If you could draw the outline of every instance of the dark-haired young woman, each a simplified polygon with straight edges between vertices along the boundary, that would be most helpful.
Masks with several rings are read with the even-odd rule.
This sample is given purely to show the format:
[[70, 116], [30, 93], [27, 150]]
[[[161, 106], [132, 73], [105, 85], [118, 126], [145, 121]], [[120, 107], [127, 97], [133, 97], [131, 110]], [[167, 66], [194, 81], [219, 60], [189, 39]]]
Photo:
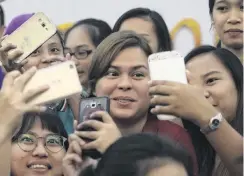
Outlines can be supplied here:
[[222, 47], [227, 49], [231, 51], [242, 61], [243, 61], [243, 0], [209, 0], [209, 11], [211, 18], [212, 22], [212, 26], [216, 32], [220, 40], [218, 47]]
[[81, 83], [83, 87], [83, 91], [81, 96], [74, 96], [69, 99], [65, 104], [64, 108], [59, 114], [64, 124], [66, 129], [69, 134], [73, 132], [73, 122], [78, 119], [79, 115], [79, 105], [82, 98], [88, 98], [88, 72], [89, 68], [92, 58], [94, 52], [96, 48], [107, 36], [111, 34], [112, 30], [110, 26], [104, 21], [97, 19], [89, 18], [77, 22], [70, 28], [68, 30], [65, 34], [64, 39], [65, 46], [64, 53], [67, 54], [69, 53], [71, 55], [71, 59], [76, 63], [76, 65]]
[[190, 134], [197, 154], [200, 176], [223, 176], [242, 175], [242, 164], [237, 164], [236, 160], [242, 156], [243, 146], [243, 95], [243, 67], [239, 59], [231, 52], [222, 48], [217, 48], [210, 46], [202, 46], [193, 50], [185, 57], [186, 67], [189, 71], [188, 76], [189, 85], [166, 81], [156, 81], [152, 82], [151, 87], [149, 91], [151, 95], [159, 95], [151, 100], [153, 104], [160, 104], [167, 105], [152, 109], [153, 114], [159, 114], [164, 113], [177, 115], [184, 119], [184, 123], [185, 127]]

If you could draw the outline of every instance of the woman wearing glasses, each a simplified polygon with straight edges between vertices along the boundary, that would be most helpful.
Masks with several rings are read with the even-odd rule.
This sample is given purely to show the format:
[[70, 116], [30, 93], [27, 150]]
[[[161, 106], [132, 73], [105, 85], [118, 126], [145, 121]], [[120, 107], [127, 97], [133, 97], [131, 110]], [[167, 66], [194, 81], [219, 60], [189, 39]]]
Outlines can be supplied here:
[[[89, 67], [93, 53], [96, 48], [107, 36], [111, 34], [112, 31], [109, 25], [104, 21], [96, 19], [85, 19], [80, 21], [79, 21], [70, 28], [66, 33], [64, 37], [64, 41], [65, 45], [64, 53], [67, 54], [69, 53], [71, 55], [71, 59], [75, 62], [83, 89], [82, 97], [87, 97], [87, 91], [88, 86], [87, 83], [88, 73]], [[59, 116], [60, 116], [63, 122], [68, 133], [73, 133], [73, 120], [79, 118], [79, 105], [81, 97], [79, 96], [74, 96], [68, 100], [66, 104], [66, 108], [64, 108], [63, 112], [59, 112]]]
[[11, 166], [12, 176], [34, 176], [38, 175], [47, 176], [63, 176], [61, 165], [62, 167], [62, 161], [68, 147], [67, 134], [63, 125], [59, 117], [53, 114], [45, 113], [29, 113], [24, 116], [20, 129], [16, 132], [12, 138], [12, 147]]

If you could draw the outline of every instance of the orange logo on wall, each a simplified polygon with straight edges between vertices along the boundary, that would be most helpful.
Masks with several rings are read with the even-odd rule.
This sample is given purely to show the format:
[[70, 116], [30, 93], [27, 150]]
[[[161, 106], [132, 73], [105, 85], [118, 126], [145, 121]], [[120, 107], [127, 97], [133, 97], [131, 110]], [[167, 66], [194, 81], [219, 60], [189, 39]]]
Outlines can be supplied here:
[[[198, 22], [192, 18], [185, 18], [176, 24], [176, 26], [172, 29], [170, 33], [171, 33], [172, 40], [174, 41], [178, 33], [183, 29], [188, 29], [190, 30], [192, 34], [194, 39], [195, 47], [197, 47], [201, 45], [202, 43], [201, 44], [202, 39], [201, 30], [200, 26]], [[216, 46], [219, 40], [219, 38], [216, 33], [214, 36], [214, 43]]]
[[185, 28], [190, 30], [193, 35], [195, 46], [196, 47], [201, 45], [201, 38], [202, 40], [200, 25], [199, 26], [198, 22], [191, 18], [188, 18], [184, 19], [177, 23], [175, 27], [171, 30], [171, 35], [173, 42], [179, 32], [183, 29], [185, 29]]

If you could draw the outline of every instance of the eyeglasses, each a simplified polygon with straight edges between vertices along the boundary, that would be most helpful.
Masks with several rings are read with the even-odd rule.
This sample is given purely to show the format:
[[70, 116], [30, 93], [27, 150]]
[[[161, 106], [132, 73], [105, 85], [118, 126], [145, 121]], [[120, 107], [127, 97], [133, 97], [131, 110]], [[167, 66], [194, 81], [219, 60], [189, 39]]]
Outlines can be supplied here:
[[85, 50], [85, 49], [81, 47], [77, 47], [73, 53], [71, 50], [72, 49], [66, 48], [64, 49], [64, 53], [65, 55], [69, 53], [72, 57], [73, 55], [77, 58], [75, 59], [81, 60], [86, 59], [92, 52], [92, 50]]
[[68, 139], [59, 135], [54, 134], [50, 134], [44, 137], [36, 137], [35, 135], [29, 134], [23, 134], [19, 136], [18, 141], [18, 145], [22, 150], [26, 152], [30, 152], [34, 150], [37, 147], [38, 143], [38, 139], [43, 139], [45, 148], [49, 151], [53, 153], [57, 153], [63, 149], [64, 147], [64, 145], [67, 140]]

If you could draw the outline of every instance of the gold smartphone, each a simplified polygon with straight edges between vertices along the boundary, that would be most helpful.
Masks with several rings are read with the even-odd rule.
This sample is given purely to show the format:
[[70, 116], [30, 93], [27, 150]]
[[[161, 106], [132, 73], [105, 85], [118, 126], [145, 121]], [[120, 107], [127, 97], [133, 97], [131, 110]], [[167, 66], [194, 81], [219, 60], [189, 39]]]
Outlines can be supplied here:
[[29, 103], [33, 104], [34, 105], [41, 105], [54, 102], [60, 100], [67, 98], [75, 94], [80, 94], [82, 91], [82, 87], [80, 83], [79, 78], [75, 64], [73, 61], [67, 61], [62, 63], [38, 70], [35, 74], [28, 82], [24, 89], [24, 93], [25, 92], [29, 90], [34, 89], [40, 86], [48, 85], [49, 89], [45, 92], [30, 100]]
[[36, 13], [29, 19], [18, 28], [10, 35], [5, 38], [2, 42], [2, 45], [9, 43], [16, 45], [19, 50], [23, 51], [23, 55], [21, 55], [18, 59], [14, 61], [17, 64], [21, 63], [24, 59], [25, 59], [34, 51], [44, 43], [51, 37], [55, 34], [57, 30], [56, 27], [44, 13], [40, 12]]

